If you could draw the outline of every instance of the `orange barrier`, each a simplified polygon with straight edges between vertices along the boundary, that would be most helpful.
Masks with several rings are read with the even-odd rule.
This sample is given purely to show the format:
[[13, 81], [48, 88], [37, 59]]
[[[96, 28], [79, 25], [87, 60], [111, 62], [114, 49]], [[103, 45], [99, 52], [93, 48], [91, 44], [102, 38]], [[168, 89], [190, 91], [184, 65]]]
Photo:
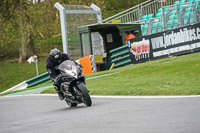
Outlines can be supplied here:
[[79, 59], [80, 64], [85, 68], [82, 68], [82, 72], [85, 74], [89, 74], [92, 73], [91, 61], [90, 56], [89, 54], [88, 56], [86, 56], [82, 58]]

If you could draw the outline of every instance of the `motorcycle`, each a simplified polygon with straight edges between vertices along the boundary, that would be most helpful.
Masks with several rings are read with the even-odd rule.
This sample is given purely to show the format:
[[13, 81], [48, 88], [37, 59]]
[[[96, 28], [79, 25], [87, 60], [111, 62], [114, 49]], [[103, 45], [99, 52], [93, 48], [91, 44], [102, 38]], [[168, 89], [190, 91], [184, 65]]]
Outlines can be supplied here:
[[62, 81], [60, 86], [61, 88], [61, 90], [65, 98], [66, 103], [71, 107], [75, 107], [79, 104], [83, 103], [87, 106], [91, 106], [92, 105], [92, 101], [88, 91], [85, 84], [85, 77], [83, 73], [82, 74], [81, 66], [76, 64], [73, 60], [67, 60], [63, 62], [56, 68], [56, 69], [60, 71], [61, 75], [61, 81]]

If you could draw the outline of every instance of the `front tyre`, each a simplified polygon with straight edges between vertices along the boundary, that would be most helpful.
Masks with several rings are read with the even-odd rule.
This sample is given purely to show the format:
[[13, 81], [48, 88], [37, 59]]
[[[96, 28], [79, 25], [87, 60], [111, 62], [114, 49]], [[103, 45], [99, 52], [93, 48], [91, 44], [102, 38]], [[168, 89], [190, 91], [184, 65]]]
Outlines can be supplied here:
[[77, 86], [81, 93], [82, 99], [85, 105], [87, 106], [91, 106], [92, 104], [92, 103], [89, 93], [88, 95], [88, 90], [87, 89], [83, 83], [84, 82], [79, 82], [81, 83], [77, 84]]

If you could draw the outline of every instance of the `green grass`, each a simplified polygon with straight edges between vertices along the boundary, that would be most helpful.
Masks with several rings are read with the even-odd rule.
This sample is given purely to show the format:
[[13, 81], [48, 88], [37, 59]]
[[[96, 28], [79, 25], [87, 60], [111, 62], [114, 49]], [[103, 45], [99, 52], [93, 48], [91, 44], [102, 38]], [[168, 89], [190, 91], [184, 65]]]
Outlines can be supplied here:
[[[36, 68], [35, 63], [33, 63], [29, 64], [28, 62], [21, 64], [17, 63], [18, 60], [16, 59], [12, 59], [14, 60], [8, 60], [0, 61], [0, 92], [1, 92], [22, 82], [25, 80], [27, 80], [36, 76]], [[45, 63], [46, 65], [46, 59], [42, 59], [38, 61], [38, 66], [39, 74], [46, 72], [46, 68]]]
[[[91, 95], [200, 95], [200, 52], [197, 53], [175, 57], [162, 59], [138, 64], [132, 65], [127, 66], [110, 70], [86, 75], [86, 78], [95, 77], [100, 75], [104, 75], [110, 73], [115, 73], [111, 75], [86, 80], [86, 85], [89, 90]], [[10, 66], [9, 64], [10, 62], [4, 62], [4, 66], [7, 63], [8, 67], [3, 70], [1, 66], [0, 72], [5, 71], [10, 71], [8, 68], [13, 69], [12, 71], [17, 71], [19, 67], [14, 67], [14, 64]], [[11, 83], [10, 79], [13, 77], [20, 79], [20, 76], [18, 75], [19, 71], [18, 72], [10, 73], [11, 76], [3, 80]], [[24, 78], [23, 74], [28, 75], [27, 70], [31, 69], [33, 76], [35, 73], [35, 65], [31, 68], [26, 68], [21, 76]], [[50, 89], [44, 91], [43, 93], [56, 93], [54, 89], [50, 87]], [[38, 70], [47, 71], [40, 67], [46, 67], [42, 65], [42, 60], [40, 66]], [[22, 64], [26, 67], [30, 67], [30, 64]], [[25, 69], [24, 67], [20, 69]], [[48, 86], [52, 84], [47, 84]], [[38, 88], [36, 87], [30, 89]], [[14, 82], [16, 79], [13, 79]]]
[[[193, 54], [187, 55], [170, 58], [167, 58], [134, 65], [131, 65], [111, 70], [112, 71], [107, 71], [86, 75], [86, 78], [101, 75], [108, 73], [119, 72], [112, 75], [101, 77], [94, 79], [87, 80], [86, 85], [89, 90], [90, 90], [90, 94], [97, 95], [199, 95], [200, 93], [200, 53], [195, 53]], [[55, 93], [52, 87], [51, 89], [45, 91], [44, 93]]]

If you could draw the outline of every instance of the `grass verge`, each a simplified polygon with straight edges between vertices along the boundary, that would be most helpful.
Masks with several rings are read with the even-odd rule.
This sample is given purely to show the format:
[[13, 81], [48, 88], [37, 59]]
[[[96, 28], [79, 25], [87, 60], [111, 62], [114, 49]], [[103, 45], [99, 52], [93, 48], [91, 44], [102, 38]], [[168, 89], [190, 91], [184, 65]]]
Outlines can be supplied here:
[[[36, 68], [35, 63], [33, 63], [29, 64], [28, 62], [21, 64], [18, 63], [18, 59], [11, 59], [13, 60], [8, 60], [0, 61], [0, 92], [1, 92], [22, 82], [29, 79], [34, 77], [37, 76], [36, 73]], [[38, 61], [38, 66], [39, 74], [46, 72], [46, 59], [42, 59]]]
[[[89, 90], [91, 95], [200, 95], [200, 52], [197, 53], [186, 55], [163, 59], [137, 64], [114, 69], [113, 70], [105, 71], [100, 72], [86, 75], [86, 85]], [[41, 93], [56, 93], [52, 86], [51, 88], [44, 91]], [[37, 86], [28, 89], [32, 89], [48, 86], [52, 84], [46, 84], [48, 85]], [[111, 73], [111, 75], [106, 75]]]
[[[92, 95], [199, 95], [200, 93], [200, 52], [192, 54], [163, 59], [132, 65], [111, 70], [112, 71], [105, 71], [86, 75], [86, 78], [93, 77], [104, 74], [117, 72], [115, 74], [87, 80], [86, 85]], [[52, 87], [42, 93], [55, 93]]]

